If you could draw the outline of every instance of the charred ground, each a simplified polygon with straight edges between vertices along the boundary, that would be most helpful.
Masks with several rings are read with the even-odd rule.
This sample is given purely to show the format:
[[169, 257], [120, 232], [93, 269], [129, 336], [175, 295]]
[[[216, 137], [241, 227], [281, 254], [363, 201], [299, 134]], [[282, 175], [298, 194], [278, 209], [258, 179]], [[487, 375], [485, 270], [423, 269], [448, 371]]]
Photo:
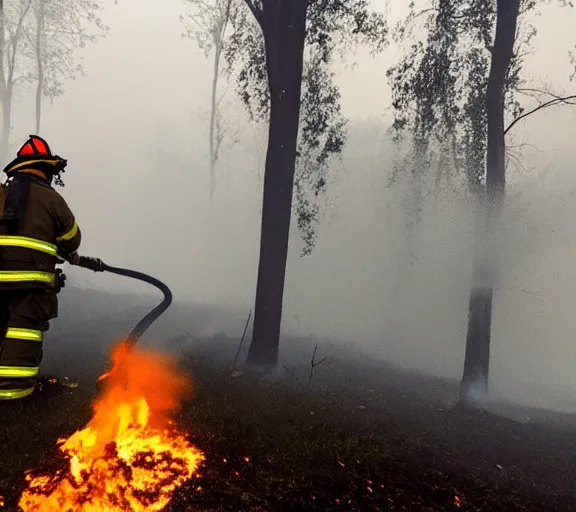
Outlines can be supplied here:
[[[177, 494], [169, 510], [232, 510], [236, 511], [309, 510], [575, 510], [572, 476], [576, 467], [575, 435], [571, 425], [522, 424], [485, 413], [462, 410], [454, 406], [456, 388], [452, 383], [408, 373], [373, 363], [350, 363], [333, 356], [324, 368], [318, 367], [309, 396], [303, 395], [308, 367], [292, 367], [281, 382], [262, 383], [249, 375], [231, 377], [229, 366], [222, 363], [223, 352], [233, 356], [234, 343], [222, 340], [220, 346], [196, 344], [194, 353], [185, 355], [183, 362], [196, 377], [198, 396], [186, 405], [178, 420], [191, 432], [192, 440], [208, 454], [200, 477]], [[90, 379], [71, 391], [48, 390], [29, 404], [4, 404], [0, 427], [3, 456], [0, 462], [0, 493], [6, 498], [5, 510], [17, 510], [16, 502], [23, 485], [22, 475], [27, 468], [59, 464], [54, 459], [56, 439], [82, 427], [90, 417], [90, 401], [97, 389]]]
[[[484, 412], [460, 409], [456, 404], [457, 383], [407, 372], [357, 356], [353, 363], [347, 350], [322, 344], [319, 350], [331, 357], [317, 368], [308, 394], [307, 390], [309, 347], [299, 351], [297, 339], [291, 345], [290, 363], [276, 381], [263, 382], [252, 374], [231, 375], [230, 367], [238, 342], [223, 336], [206, 340], [183, 337], [172, 338], [172, 349], [181, 353], [183, 365], [194, 375], [198, 395], [183, 408], [178, 421], [190, 432], [193, 442], [208, 455], [200, 476], [178, 492], [168, 510], [242, 511], [375, 510], [552, 510], [565, 511], [576, 510], [573, 478], [576, 468], [576, 422], [569, 416], [553, 415], [524, 424]], [[0, 494], [5, 500], [4, 510], [13, 511], [24, 485], [23, 474], [28, 468], [58, 466], [55, 441], [84, 426], [91, 414], [90, 403], [96, 392], [95, 378], [105, 367], [105, 345], [101, 332], [84, 336], [81, 350], [71, 342], [55, 342], [48, 366], [63, 368], [81, 384], [75, 389], [48, 388], [27, 404], [1, 404], [0, 439], [3, 448], [0, 460]], [[536, 418], [535, 410], [525, 414]]]

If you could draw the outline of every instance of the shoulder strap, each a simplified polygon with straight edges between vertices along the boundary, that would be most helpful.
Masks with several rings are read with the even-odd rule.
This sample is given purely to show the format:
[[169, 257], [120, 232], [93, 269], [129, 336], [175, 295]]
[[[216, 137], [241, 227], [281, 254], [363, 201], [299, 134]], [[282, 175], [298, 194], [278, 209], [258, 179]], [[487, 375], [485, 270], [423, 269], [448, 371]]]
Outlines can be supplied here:
[[4, 214], [4, 209], [8, 186], [6, 183], [0, 185], [0, 235], [7, 235], [15, 232], [17, 227], [17, 223], [15, 219]]
[[1, 185], [0, 183], [0, 214], [3, 214], [5, 199], [7, 191], [7, 185], [6, 183], [2, 183]]
[[20, 224], [25, 218], [28, 208], [28, 203], [31, 181], [29, 177], [24, 175], [16, 175], [7, 187], [4, 202], [3, 213], [2, 217], [8, 225], [10, 235], [15, 233], [20, 229]]

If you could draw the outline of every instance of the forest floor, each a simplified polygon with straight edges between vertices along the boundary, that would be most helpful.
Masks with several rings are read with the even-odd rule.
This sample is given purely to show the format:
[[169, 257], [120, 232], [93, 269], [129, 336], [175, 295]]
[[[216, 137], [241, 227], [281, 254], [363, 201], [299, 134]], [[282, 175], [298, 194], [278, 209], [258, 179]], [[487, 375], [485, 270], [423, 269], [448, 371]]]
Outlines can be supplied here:
[[[334, 357], [317, 368], [308, 394], [305, 390], [309, 371], [305, 364], [291, 366], [281, 382], [263, 382], [248, 374], [231, 374], [230, 367], [215, 351], [199, 346], [183, 358], [183, 365], [194, 374], [198, 395], [185, 405], [178, 422], [190, 432], [192, 441], [207, 454], [201, 470], [201, 491], [197, 479], [177, 491], [167, 511], [366, 511], [374, 510], [445, 511], [576, 510], [576, 426], [572, 418], [558, 416], [558, 422], [545, 419], [522, 423], [489, 413], [457, 407], [457, 384], [432, 377], [402, 371], [374, 361], [351, 362], [345, 357]], [[3, 510], [17, 512], [17, 500], [24, 486], [23, 473], [56, 454], [55, 440], [84, 426], [91, 414], [90, 405], [97, 387], [88, 379], [77, 388], [39, 397], [26, 404], [0, 404], [0, 445], [0, 494], [5, 501]]]

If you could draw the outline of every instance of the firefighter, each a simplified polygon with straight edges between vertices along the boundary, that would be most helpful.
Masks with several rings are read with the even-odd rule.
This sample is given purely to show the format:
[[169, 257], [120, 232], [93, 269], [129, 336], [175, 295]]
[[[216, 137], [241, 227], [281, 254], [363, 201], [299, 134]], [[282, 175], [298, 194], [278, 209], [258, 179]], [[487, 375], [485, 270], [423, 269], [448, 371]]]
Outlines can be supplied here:
[[40, 137], [31, 135], [18, 152], [16, 158], [3, 169], [9, 179], [0, 188], [0, 301], [0, 401], [22, 398], [33, 393], [43, 353], [42, 347], [43, 335], [49, 328], [49, 321], [58, 315], [57, 294], [64, 284], [65, 278], [55, 264], [64, 262], [58, 258], [74, 263], [78, 261], [78, 251], [81, 241], [81, 233], [74, 216], [63, 197], [53, 188], [52, 184], [62, 185], [61, 175], [67, 164], [66, 160], [52, 153], [46, 141]]

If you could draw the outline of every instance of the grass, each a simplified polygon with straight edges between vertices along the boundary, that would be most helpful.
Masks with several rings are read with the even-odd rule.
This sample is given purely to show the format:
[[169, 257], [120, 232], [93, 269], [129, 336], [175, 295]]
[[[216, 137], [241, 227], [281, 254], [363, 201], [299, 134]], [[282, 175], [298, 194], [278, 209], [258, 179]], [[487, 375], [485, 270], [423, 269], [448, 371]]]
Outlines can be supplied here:
[[[263, 382], [248, 374], [231, 379], [228, 366], [215, 361], [214, 351], [199, 346], [182, 363], [195, 375], [198, 396], [185, 405], [177, 420], [190, 432], [192, 441], [208, 455], [199, 476], [177, 492], [167, 510], [235, 511], [424, 510], [430, 511], [469, 510], [511, 511], [516, 510], [575, 510], [571, 478], [576, 468], [576, 452], [573, 431], [544, 425], [523, 425], [490, 414], [454, 407], [455, 388], [452, 383], [396, 370], [370, 361], [351, 363], [345, 358], [334, 359], [316, 368], [311, 394], [305, 396], [299, 383], [308, 380], [305, 361], [294, 364], [281, 382]], [[89, 380], [76, 389], [51, 396], [49, 391], [27, 404], [1, 404], [0, 439], [3, 448], [0, 460], [0, 494], [6, 499], [5, 510], [16, 512], [25, 469], [53, 464], [56, 439], [82, 427], [90, 417], [90, 403], [96, 388]], [[235, 347], [231, 346], [225, 357], [233, 358]]]

